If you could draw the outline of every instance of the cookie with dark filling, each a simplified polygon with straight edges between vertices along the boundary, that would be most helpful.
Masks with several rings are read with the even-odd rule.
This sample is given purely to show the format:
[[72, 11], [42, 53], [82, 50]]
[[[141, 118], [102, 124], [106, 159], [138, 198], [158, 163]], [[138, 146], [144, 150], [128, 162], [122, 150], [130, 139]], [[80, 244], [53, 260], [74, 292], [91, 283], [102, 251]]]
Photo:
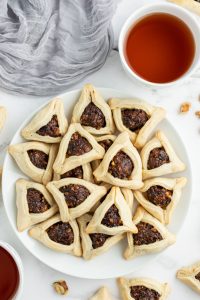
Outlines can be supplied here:
[[143, 167], [143, 172], [142, 170], [144, 180], [150, 178], [157, 177], [182, 171], [186, 168], [184, 164], [177, 155], [173, 147], [165, 134], [161, 131], [157, 131], [154, 137], [145, 144], [140, 153], [141, 158]]
[[143, 110], [141, 109], [124, 109], [121, 111], [123, 124], [132, 131], [135, 132], [142, 128], [145, 125], [149, 118], [148, 114]]
[[170, 162], [169, 157], [164, 148], [165, 147], [161, 147], [159, 148], [155, 148], [152, 150], [151, 151], [149, 155], [148, 163], [147, 167], [149, 171], [150, 170], [162, 166], [162, 165]]
[[135, 300], [148, 300], [146, 299], [153, 300], [159, 300], [161, 296], [158, 292], [154, 290], [141, 285], [137, 285], [139, 286], [131, 286], [130, 289], [130, 293], [131, 297]]
[[92, 209], [101, 198], [105, 195], [107, 190], [105, 186], [99, 186], [87, 181], [82, 179], [75, 178], [69, 177], [71, 178], [66, 178], [61, 180], [55, 181], [48, 183], [47, 188], [54, 197], [59, 207], [60, 214], [61, 216], [61, 220], [64, 222], [75, 219], [88, 212]]
[[36, 214], [45, 212], [46, 211], [51, 207], [47, 200], [46, 200], [44, 196], [41, 192], [34, 188], [28, 188], [27, 191], [27, 201], [29, 209], [29, 213], [36, 213]]
[[154, 217], [148, 213], [145, 209], [139, 206], [134, 214], [133, 221], [136, 225], [138, 232], [132, 234], [130, 233], [127, 234], [128, 242], [128, 246], [124, 253], [124, 257], [127, 259], [132, 259], [138, 256], [144, 255], [150, 253], [159, 252], [171, 245], [175, 242], [175, 236], [169, 232], [167, 228]]
[[144, 181], [144, 185], [139, 191], [134, 191], [134, 195], [137, 201], [152, 215], [159, 220], [162, 224], [169, 224], [172, 218], [175, 209], [177, 205], [181, 198], [182, 190], [185, 185], [187, 181], [185, 177], [176, 178], [156, 177]]
[[165, 210], [169, 204], [170, 204], [173, 192], [172, 191], [165, 188], [161, 186], [157, 185], [153, 186], [152, 186], [146, 191], [147, 197], [147, 198], [149, 201], [157, 206], [159, 206], [163, 209]]
[[67, 130], [68, 124], [65, 114], [64, 107], [62, 100], [56, 98], [51, 101], [35, 115], [29, 123], [22, 129], [21, 134], [25, 139], [39, 141], [52, 144], [53, 143], [59, 143]]
[[9, 145], [9, 153], [12, 155], [21, 171], [36, 182], [42, 183], [46, 185], [52, 178], [53, 168], [53, 163], [55, 159], [57, 152], [57, 144], [50, 144], [39, 142], [25, 142], [27, 143], [22, 143], [14, 145]]
[[92, 146], [85, 137], [83, 137], [77, 132], [75, 132], [71, 137], [71, 138], [68, 145], [67, 154], [69, 156], [79, 156], [84, 154], [87, 153], [92, 150]]
[[62, 186], [59, 190], [63, 193], [68, 206], [68, 208], [72, 208], [76, 207], [86, 200], [86, 198], [90, 195], [90, 191], [84, 186], [83, 186], [76, 184], [70, 184], [66, 186]]
[[86, 107], [84, 110], [82, 115], [81, 116], [80, 121], [81, 125], [85, 126], [89, 126], [94, 128], [96, 129], [100, 129], [106, 126], [105, 115], [104, 117], [103, 113], [100, 108], [99, 108], [92, 102], [90, 102]]
[[193, 264], [182, 268], [178, 270], [176, 275], [178, 279], [180, 279], [183, 283], [187, 285], [200, 295], [200, 261], [198, 261]]
[[59, 137], [61, 136], [57, 115], [53, 115], [51, 119], [47, 124], [43, 126], [38, 130], [37, 129], [36, 133], [42, 136]]
[[156, 127], [165, 116], [165, 111], [163, 108], [154, 106], [140, 99], [132, 98], [111, 98], [109, 100], [109, 104], [113, 113], [113, 117], [117, 128], [120, 132], [127, 132], [132, 142], [137, 149], [141, 149], [145, 145], [149, 138], [152, 134]]
[[106, 226], [111, 228], [113, 227], [122, 226], [123, 224], [117, 208], [116, 205], [113, 204], [108, 210], [105, 215], [104, 218], [103, 218], [101, 223]]
[[95, 233], [102, 233], [113, 236], [117, 234], [121, 234], [125, 232], [129, 232], [136, 233], [137, 229], [135, 225], [132, 220], [132, 214], [131, 210], [133, 198], [131, 194], [125, 191], [127, 189], [123, 189], [123, 194], [119, 187], [113, 186], [107, 194], [105, 199], [103, 201], [99, 201], [99, 205], [96, 209], [92, 218], [87, 226], [86, 231], [88, 234]]
[[110, 236], [105, 234], [99, 233], [94, 233], [89, 235], [92, 242], [92, 245], [93, 249], [96, 249], [103, 246], [106, 241], [109, 237], [112, 237]]
[[117, 280], [119, 287], [122, 300], [127, 300], [131, 299], [136, 300], [166, 300], [168, 295], [170, 291], [169, 285], [166, 283], [161, 283], [149, 278], [134, 278], [130, 279], [121, 277]]
[[68, 222], [62, 222], [61, 217], [60, 219], [60, 214], [56, 214], [56, 215], [41, 223], [33, 227], [29, 231], [29, 235], [33, 238], [39, 241], [43, 244], [49, 248], [60, 252], [72, 254], [76, 256], [81, 256], [82, 252], [81, 248], [79, 230], [76, 220], [72, 220]]
[[134, 168], [134, 165], [132, 161], [128, 155], [124, 152], [123, 151], [119, 151], [113, 158], [109, 165], [109, 167], [108, 172], [114, 177], [121, 179], [129, 179]]
[[34, 166], [41, 169], [45, 169], [47, 168], [49, 156], [45, 153], [42, 151], [34, 149], [32, 149], [27, 151], [28, 153], [28, 157], [29, 155], [30, 160]]
[[83, 88], [80, 97], [78, 101], [74, 107], [72, 115], [72, 123], [79, 123], [90, 133], [94, 135], [102, 135], [111, 134], [114, 130], [114, 123], [112, 118], [112, 114], [109, 106], [107, 103], [94, 87], [90, 84], [86, 84]]
[[47, 233], [50, 239], [55, 242], [60, 244], [67, 245], [71, 245], [74, 241], [74, 234], [72, 228], [69, 223], [64, 223], [60, 221], [52, 225], [47, 229]]
[[135, 245], [139, 246], [142, 245], [146, 245], [154, 243], [162, 240], [163, 239], [161, 234], [160, 233], [155, 227], [148, 223], [142, 221], [136, 225], [138, 232], [139, 233], [133, 234], [134, 244]]
[[137, 150], [133, 145], [130, 140], [129, 136], [127, 132], [123, 132], [117, 136], [114, 140], [113, 144], [109, 147], [104, 156], [98, 167], [97, 167], [93, 173], [95, 178], [98, 182], [102, 181], [116, 186], [123, 187], [135, 190], [135, 189], [139, 189], [143, 186], [142, 179], [142, 165], [140, 156]]
[[49, 193], [44, 185], [31, 181], [23, 179], [16, 180], [16, 195], [17, 217], [17, 227], [18, 231], [22, 231], [33, 225], [40, 223], [46, 220], [54, 215], [58, 210], [58, 208], [51, 194]]

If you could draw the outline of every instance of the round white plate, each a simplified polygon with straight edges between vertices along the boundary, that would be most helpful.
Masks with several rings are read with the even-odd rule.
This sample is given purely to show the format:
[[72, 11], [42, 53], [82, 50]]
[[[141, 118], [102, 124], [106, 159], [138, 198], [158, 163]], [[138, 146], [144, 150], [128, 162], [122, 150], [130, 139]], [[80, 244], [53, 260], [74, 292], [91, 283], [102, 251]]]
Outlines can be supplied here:
[[[157, 255], [150, 255], [139, 257], [133, 260], [127, 261], [123, 258], [123, 252], [126, 246], [126, 240], [116, 245], [106, 253], [89, 261], [85, 261], [81, 258], [53, 251], [44, 246], [37, 241], [29, 237], [27, 230], [20, 234], [16, 228], [16, 216], [15, 193], [15, 183], [17, 179], [26, 177], [19, 169], [12, 158], [7, 154], [5, 159], [2, 183], [2, 188], [4, 205], [10, 222], [17, 236], [27, 249], [42, 262], [51, 267], [66, 274], [82, 278], [99, 279], [118, 277], [132, 272], [144, 265]], [[189, 160], [183, 143], [176, 131], [174, 126], [169, 121], [165, 120], [159, 125], [159, 129], [161, 129], [166, 133], [178, 154], [187, 167], [186, 172], [178, 173], [177, 176], [186, 176], [188, 179], [188, 183], [184, 190], [181, 201], [178, 206], [173, 217], [173, 221], [169, 228], [175, 234], [179, 231], [185, 219], [188, 209], [191, 196], [191, 172]], [[80, 90], [64, 93], [60, 96], [63, 100], [68, 120], [70, 121], [72, 109], [80, 95]], [[135, 96], [115, 90], [103, 88], [98, 89], [105, 99], [112, 97], [131, 97]], [[41, 109], [41, 107], [25, 120], [12, 139], [11, 144], [20, 143], [24, 141], [21, 137], [20, 134], [21, 129], [30, 121], [34, 114]]]

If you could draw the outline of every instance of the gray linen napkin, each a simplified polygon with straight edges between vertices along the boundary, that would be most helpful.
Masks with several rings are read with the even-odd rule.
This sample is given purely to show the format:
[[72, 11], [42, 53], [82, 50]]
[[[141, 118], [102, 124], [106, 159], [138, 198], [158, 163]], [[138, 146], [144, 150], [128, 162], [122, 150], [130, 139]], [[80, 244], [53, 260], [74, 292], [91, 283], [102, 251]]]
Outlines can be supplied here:
[[115, 9], [115, 0], [0, 0], [0, 86], [15, 93], [20, 93], [36, 95], [54, 95], [60, 93], [68, 87], [89, 74], [99, 69], [104, 63], [113, 45], [113, 34], [110, 23]]

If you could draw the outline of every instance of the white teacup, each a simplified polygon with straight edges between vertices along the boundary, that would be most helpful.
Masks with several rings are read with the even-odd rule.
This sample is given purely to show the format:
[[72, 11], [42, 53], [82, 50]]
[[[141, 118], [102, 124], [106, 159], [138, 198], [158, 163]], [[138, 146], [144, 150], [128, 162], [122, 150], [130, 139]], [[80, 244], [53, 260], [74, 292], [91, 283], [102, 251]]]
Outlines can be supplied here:
[[5, 242], [0, 240], [0, 247], [4, 248], [7, 252], [11, 255], [15, 262], [19, 272], [19, 283], [18, 288], [14, 297], [13, 300], [20, 300], [21, 298], [22, 293], [23, 289], [24, 280], [23, 273], [23, 267], [22, 262], [20, 257], [14, 248]]
[[[200, 27], [197, 18], [191, 13], [185, 9], [174, 4], [166, 3], [156, 4], [146, 5], [139, 9], [134, 12], [126, 21], [121, 30], [118, 47], [119, 47], [119, 52], [121, 61], [124, 69], [131, 79], [140, 83], [154, 88], [163, 87], [167, 87], [172, 86], [176, 84], [180, 84], [187, 80], [200, 66]], [[147, 15], [154, 13], [167, 13], [175, 16], [181, 19], [190, 29], [193, 34], [194, 39], [195, 43], [195, 54], [193, 62], [188, 70], [179, 78], [177, 80], [165, 83], [155, 83], [144, 79], [134, 72], [130, 67], [126, 59], [124, 51], [127, 36], [130, 30], [138, 20]]]

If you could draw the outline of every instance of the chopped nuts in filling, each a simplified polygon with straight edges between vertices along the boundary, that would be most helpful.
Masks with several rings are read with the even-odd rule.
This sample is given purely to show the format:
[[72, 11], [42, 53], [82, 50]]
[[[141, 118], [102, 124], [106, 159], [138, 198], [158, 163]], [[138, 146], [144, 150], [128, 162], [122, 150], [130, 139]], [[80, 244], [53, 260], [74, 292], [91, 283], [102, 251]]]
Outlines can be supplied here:
[[129, 179], [134, 168], [134, 165], [132, 161], [128, 155], [122, 151], [119, 151], [114, 157], [112, 161], [110, 163], [108, 171], [113, 177], [116, 177], [120, 179]]
[[146, 245], [154, 243], [163, 239], [159, 231], [150, 224], [145, 222], [140, 221], [136, 226], [138, 230], [138, 233], [134, 234], [133, 235], [134, 245], [138, 246], [141, 245]]
[[39, 129], [36, 133], [37, 133], [42, 136], [58, 137], [62, 135], [60, 133], [59, 126], [57, 116], [58, 115], [53, 115], [51, 120], [44, 126]]
[[106, 124], [105, 117], [100, 109], [92, 102], [90, 102], [86, 108], [85, 108], [83, 113], [80, 119], [81, 126], [82, 125], [84, 126], [88, 126], [92, 127], [96, 129], [100, 129], [106, 126]]
[[161, 296], [158, 292], [152, 289], [148, 288], [147, 287], [138, 285], [139, 286], [131, 286], [130, 289], [130, 293], [132, 298], [134, 298], [134, 300], [159, 300]]
[[90, 191], [85, 187], [81, 185], [75, 184], [69, 184], [69, 185], [61, 187], [59, 190], [63, 193], [64, 193], [64, 195], [68, 208], [72, 208], [76, 207], [82, 203], [90, 194]]
[[32, 149], [27, 151], [31, 162], [32, 162], [32, 164], [38, 168], [42, 169], [46, 169], [47, 168], [49, 156], [45, 153], [43, 151], [37, 150]]
[[147, 166], [148, 170], [152, 169], [157, 168], [166, 163], [169, 163], [169, 157], [164, 148], [165, 147], [161, 147], [159, 148], [155, 148], [150, 152]]
[[69, 223], [64, 223], [60, 221], [54, 224], [47, 229], [47, 233], [50, 239], [55, 242], [58, 243], [65, 245], [71, 245], [74, 241], [74, 235], [73, 230]]
[[50, 205], [46, 200], [43, 194], [39, 191], [33, 188], [28, 188], [27, 191], [27, 201], [29, 209], [29, 213], [42, 213], [46, 211], [50, 208]]
[[195, 277], [199, 282], [200, 280], [200, 271]]
[[113, 143], [113, 141], [109, 139], [101, 141], [97, 142], [105, 149], [105, 152], [108, 150]]
[[155, 185], [156, 186], [151, 186], [147, 191], [147, 199], [152, 203], [156, 205], [161, 207], [161, 208], [165, 210], [169, 204], [170, 204], [173, 192], [171, 190], [165, 189], [165, 188], [161, 186]]
[[72, 177], [75, 178], [83, 179], [83, 170], [82, 166], [78, 166], [80, 167], [77, 167], [61, 175], [61, 179], [66, 178]]
[[122, 222], [121, 218], [119, 214], [118, 208], [117, 208], [114, 203], [108, 210], [105, 215], [103, 219], [102, 220], [101, 224], [105, 225], [106, 226], [111, 228], [114, 227], [121, 226], [123, 225]]
[[87, 153], [92, 150], [92, 146], [91, 145], [86, 138], [81, 136], [78, 132], [75, 132], [72, 136], [69, 142], [68, 148], [67, 151], [67, 155], [72, 156], [79, 156], [84, 154]]
[[92, 246], [94, 250], [95, 249], [103, 246], [106, 241], [110, 236], [102, 233], [94, 233], [89, 235], [92, 242]]
[[147, 114], [144, 110], [140, 109], [124, 109], [121, 111], [123, 124], [132, 131], [136, 131], [142, 128], [148, 120], [149, 118]]

